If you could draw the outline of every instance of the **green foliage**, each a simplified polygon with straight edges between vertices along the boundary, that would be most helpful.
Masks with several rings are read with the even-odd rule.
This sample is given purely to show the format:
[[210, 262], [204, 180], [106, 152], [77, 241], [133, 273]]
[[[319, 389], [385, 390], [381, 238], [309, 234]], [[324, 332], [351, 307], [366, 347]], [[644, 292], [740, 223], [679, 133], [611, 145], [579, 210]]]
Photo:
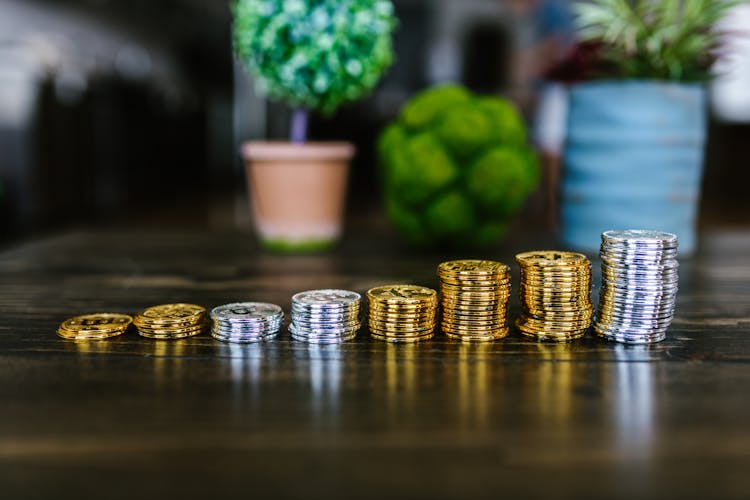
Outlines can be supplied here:
[[727, 10], [742, 1], [720, 0], [592, 0], [585, 2], [577, 2], [574, 7], [582, 40], [603, 42], [602, 53], [605, 62], [616, 68], [620, 77], [682, 81], [698, 81], [707, 78], [709, 69], [714, 57], [712, 53], [718, 42], [718, 34], [713, 28], [716, 22], [726, 14]]
[[235, 51], [250, 73], [256, 77], [259, 88], [272, 99], [284, 101], [293, 107], [314, 109], [329, 115], [345, 102], [357, 100], [370, 92], [393, 60], [391, 33], [396, 23], [393, 13], [393, 6], [390, 0], [236, 0], [233, 6], [233, 36]]
[[446, 85], [429, 89], [413, 97], [404, 107], [398, 120], [384, 129], [378, 141], [378, 151], [382, 169], [387, 213], [394, 226], [416, 244], [445, 243], [461, 246], [486, 246], [497, 242], [504, 234], [509, 220], [519, 209], [529, 194], [538, 185], [539, 169], [533, 152], [526, 143], [526, 131], [521, 117], [509, 101], [494, 97], [476, 96], [460, 86]]

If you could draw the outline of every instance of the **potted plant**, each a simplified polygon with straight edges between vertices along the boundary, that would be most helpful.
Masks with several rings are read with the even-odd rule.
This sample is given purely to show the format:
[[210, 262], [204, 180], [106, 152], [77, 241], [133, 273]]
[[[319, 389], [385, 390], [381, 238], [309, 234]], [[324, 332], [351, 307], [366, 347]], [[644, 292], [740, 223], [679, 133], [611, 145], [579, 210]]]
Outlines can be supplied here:
[[706, 91], [704, 87], [714, 58], [718, 35], [712, 27], [734, 3], [723, 0], [594, 0], [574, 4], [582, 44], [571, 59], [569, 67], [599, 80], [575, 83], [570, 87], [567, 136], [563, 162], [561, 221], [563, 240], [571, 246], [592, 251], [598, 250], [600, 232], [613, 228], [655, 228], [679, 234], [682, 255], [693, 253], [696, 244], [695, 223], [700, 193], [706, 126]]
[[458, 85], [441, 85], [421, 92], [403, 106], [399, 118], [381, 132], [378, 145], [387, 213], [392, 223], [410, 242], [420, 245], [437, 245], [457, 247], [484, 247], [497, 243], [504, 234], [511, 219], [540, 181], [537, 159], [528, 144], [525, 125], [515, 107], [508, 101], [496, 96], [479, 96]]
[[265, 247], [278, 250], [315, 250], [328, 247], [338, 239], [341, 233], [349, 161], [354, 153], [354, 146], [345, 142], [323, 143], [307, 142], [308, 115], [313, 110], [328, 116], [344, 103], [356, 100], [369, 93], [392, 62], [391, 33], [396, 23], [391, 0], [236, 0], [233, 6], [233, 39], [236, 54], [254, 78], [258, 89], [271, 99], [285, 102], [294, 109], [289, 142], [247, 142], [242, 147], [256, 229]]

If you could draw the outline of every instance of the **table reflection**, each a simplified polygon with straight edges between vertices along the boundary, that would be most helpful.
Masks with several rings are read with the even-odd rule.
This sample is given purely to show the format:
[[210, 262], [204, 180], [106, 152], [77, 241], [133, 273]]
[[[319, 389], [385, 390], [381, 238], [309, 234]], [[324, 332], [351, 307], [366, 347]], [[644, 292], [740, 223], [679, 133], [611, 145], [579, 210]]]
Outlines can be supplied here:
[[644, 355], [654, 348], [647, 346], [629, 346], [617, 344], [613, 346], [617, 362], [613, 373], [612, 388], [614, 392], [612, 414], [615, 420], [618, 450], [622, 456], [630, 458], [647, 458], [651, 456], [654, 445], [653, 441], [655, 420], [654, 409], [654, 388], [653, 363], [644, 361]]

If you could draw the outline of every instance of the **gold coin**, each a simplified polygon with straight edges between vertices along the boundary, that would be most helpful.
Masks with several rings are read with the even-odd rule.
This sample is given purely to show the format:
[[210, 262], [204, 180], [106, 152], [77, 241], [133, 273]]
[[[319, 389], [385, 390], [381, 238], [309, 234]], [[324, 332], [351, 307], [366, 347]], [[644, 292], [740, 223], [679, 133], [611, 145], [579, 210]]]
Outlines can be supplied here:
[[591, 324], [591, 320], [569, 323], [557, 322], [540, 322], [532, 320], [526, 317], [520, 317], [521, 322], [520, 325], [529, 330], [552, 332], [564, 332], [575, 331], [588, 328]]
[[128, 315], [115, 313], [97, 313], [93, 314], [82, 315], [67, 319], [62, 323], [57, 331], [58, 335], [66, 339], [81, 340], [94, 340], [107, 338], [119, 335], [125, 332], [132, 321], [132, 317]]
[[184, 323], [200, 319], [206, 313], [206, 309], [198, 305], [182, 303], [176, 303], [174, 304], [165, 304], [149, 307], [140, 312], [137, 317], [138, 322], [152, 324], [163, 324], [167, 325]]
[[154, 329], [138, 328], [137, 330], [140, 336], [162, 340], [173, 339], [178, 339], [198, 335], [208, 328], [206, 324], [195, 327], [186, 329]]
[[379, 316], [369, 316], [367, 321], [372, 321], [380, 323], [389, 324], [401, 324], [408, 325], [429, 323], [435, 321], [437, 315], [432, 315], [424, 317], [416, 318], [408, 318], [400, 317], [396, 318]]
[[504, 306], [508, 303], [508, 299], [486, 299], [458, 298], [454, 299], [452, 298], [444, 297], [441, 301], [441, 305], [444, 307], [470, 307], [485, 308], [489, 307], [494, 308], [499, 308]]
[[485, 342], [492, 341], [506, 337], [509, 332], [509, 328], [506, 328], [495, 331], [476, 333], [465, 333], [455, 332], [444, 329], [442, 330], [448, 337], [456, 340], [476, 342]]
[[441, 328], [450, 330], [454, 332], [481, 332], [495, 330], [507, 327], [507, 322], [495, 322], [487, 324], [459, 324], [455, 323], [441, 322]]
[[461, 260], [455, 260], [444, 262], [438, 265], [437, 271], [438, 275], [463, 275], [474, 276], [478, 275], [482, 276], [487, 275], [507, 274], [509, 270], [508, 266], [500, 262], [487, 260], [465, 259]]
[[386, 285], [373, 288], [367, 291], [367, 296], [371, 302], [393, 304], [414, 304], [416, 305], [427, 304], [435, 302], [437, 297], [437, 292], [429, 288], [416, 285]]
[[480, 297], [484, 296], [489, 297], [508, 297], [512, 294], [510, 289], [501, 289], [497, 288], [493, 289], [470, 289], [466, 288], [462, 289], [448, 289], [445, 288], [441, 289], [441, 296], [475, 296]]
[[137, 316], [134, 319], [133, 324], [137, 327], [162, 328], [184, 328], [198, 325], [206, 319], [205, 314], [188, 320], [176, 321], [172, 322], [156, 321], [145, 320]]
[[371, 332], [370, 336], [376, 339], [394, 343], [409, 343], [422, 341], [430, 339], [434, 337], [434, 332], [427, 333], [427, 334], [409, 337], [398, 337]]
[[515, 260], [521, 265], [525, 267], [536, 267], [573, 268], [583, 265], [588, 265], [589, 261], [587, 257], [581, 253], [551, 250], [544, 250], [542, 251], [533, 251], [520, 253], [515, 256]]
[[567, 325], [549, 324], [529, 322], [528, 318], [520, 317], [515, 322], [517, 327], [530, 333], [540, 332], [564, 334], [571, 332], [577, 332], [582, 330], [586, 330], [590, 327], [590, 323], [573, 324]]
[[434, 309], [437, 305], [437, 299], [428, 303], [420, 304], [394, 304], [386, 303], [382, 304], [374, 302], [369, 302], [369, 310], [378, 310], [395, 312], [398, 311], [418, 311]]
[[387, 323], [373, 322], [368, 322], [368, 327], [371, 331], [388, 332], [395, 334], [399, 333], [412, 334], [434, 330], [436, 323], [431, 323], [419, 325], [396, 325]]
[[412, 315], [393, 315], [373, 313], [369, 314], [367, 318], [387, 322], [408, 322], [425, 321], [432, 320], [436, 317], [436, 313], [433, 312], [432, 314]]
[[479, 287], [486, 288], [490, 287], [495, 288], [508, 288], [511, 286], [510, 277], [504, 279], [486, 280], [474, 280], [470, 281], [445, 278], [441, 278], [440, 281], [441, 286], [458, 287]]
[[570, 332], [563, 334], [558, 334], [546, 332], [531, 332], [525, 331], [519, 328], [520, 333], [525, 337], [533, 340], [540, 341], [568, 342], [582, 338], [585, 336], [585, 331]]
[[576, 321], [586, 319], [590, 319], [593, 314], [593, 309], [587, 309], [582, 311], [560, 312], [550, 312], [548, 311], [540, 314], [536, 313], [529, 313], [524, 310], [524, 314], [532, 319], [540, 321]]
[[466, 306], [458, 306], [447, 304], [442, 307], [443, 314], [456, 314], [473, 315], [496, 314], [507, 314], [507, 305], [473, 306], [472, 307]]

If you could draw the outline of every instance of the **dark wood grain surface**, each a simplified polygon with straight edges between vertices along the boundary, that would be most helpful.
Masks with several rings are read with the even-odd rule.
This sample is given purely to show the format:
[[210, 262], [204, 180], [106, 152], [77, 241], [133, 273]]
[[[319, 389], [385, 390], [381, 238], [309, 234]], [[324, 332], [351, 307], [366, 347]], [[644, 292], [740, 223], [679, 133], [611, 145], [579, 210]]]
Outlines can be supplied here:
[[[319, 256], [278, 256], [260, 252], [247, 234], [235, 232], [115, 230], [71, 233], [6, 249], [0, 255], [0, 498], [345, 498], [560, 498], [749, 498], [750, 490], [750, 232], [704, 233], [700, 256], [682, 262], [678, 314], [665, 342], [651, 347], [626, 347], [589, 338], [568, 345], [536, 344], [515, 335], [492, 344], [462, 344], [441, 338], [415, 345], [391, 345], [369, 339], [364, 331], [355, 342], [318, 348], [289, 340], [287, 333], [263, 345], [228, 345], [204, 335], [175, 342], [141, 339], [133, 332], [109, 341], [86, 343], [65, 342], [54, 335], [58, 323], [70, 315], [98, 311], [133, 312], [156, 303], [189, 301], [210, 307], [233, 300], [273, 301], [288, 309], [290, 295], [305, 288], [340, 287], [361, 291], [378, 284], [409, 281], [436, 287], [435, 267], [445, 255], [421, 255], [406, 250], [377, 233], [351, 236], [335, 253]], [[552, 241], [528, 236], [482, 256], [510, 262], [515, 251], [551, 246]]]

